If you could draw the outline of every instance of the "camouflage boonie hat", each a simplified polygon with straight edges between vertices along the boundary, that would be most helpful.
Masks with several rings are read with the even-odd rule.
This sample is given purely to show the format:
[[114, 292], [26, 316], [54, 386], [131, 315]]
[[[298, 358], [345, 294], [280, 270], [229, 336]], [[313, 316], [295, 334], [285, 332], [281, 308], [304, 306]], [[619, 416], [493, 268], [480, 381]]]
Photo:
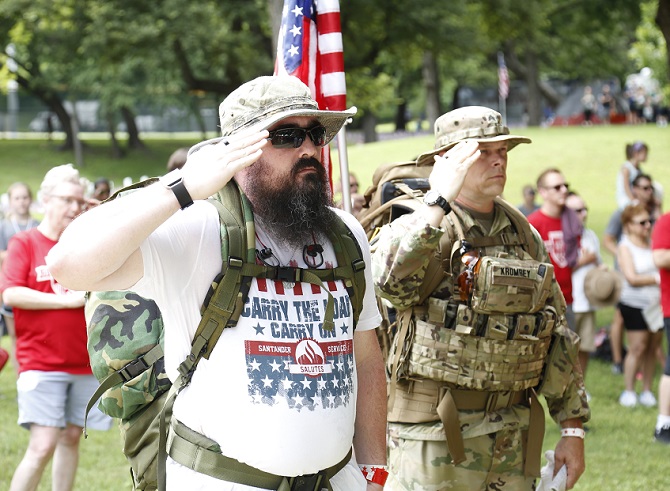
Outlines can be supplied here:
[[417, 165], [431, 165], [434, 161], [434, 156], [453, 147], [460, 141], [468, 139], [487, 142], [508, 141], [508, 151], [521, 143], [532, 143], [528, 137], [509, 134], [509, 128], [503, 125], [500, 113], [489, 108], [481, 106], [466, 106], [449, 112], [439, 117], [436, 121], [434, 127], [436, 142], [433, 150], [422, 154], [417, 158]]
[[200, 149], [204, 145], [217, 143], [227, 136], [241, 132], [259, 131], [270, 127], [283, 119], [294, 116], [304, 116], [316, 118], [326, 129], [326, 145], [333, 139], [348, 119], [356, 114], [358, 108], [352, 107], [344, 111], [336, 111], [320, 110], [317, 103], [312, 97], [310, 90], [305, 84], [295, 77], [285, 76], [261, 76], [244, 84], [229, 94], [219, 106], [220, 125], [222, 136], [217, 138], [200, 143], [191, 148], [189, 155]]

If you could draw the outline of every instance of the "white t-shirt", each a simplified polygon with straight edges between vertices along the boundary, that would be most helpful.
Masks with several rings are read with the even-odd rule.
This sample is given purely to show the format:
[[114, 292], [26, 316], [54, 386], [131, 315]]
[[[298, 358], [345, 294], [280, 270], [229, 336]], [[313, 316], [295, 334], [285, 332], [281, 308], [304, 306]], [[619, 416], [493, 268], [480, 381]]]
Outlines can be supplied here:
[[[236, 327], [224, 331], [209, 360], [201, 360], [189, 386], [176, 398], [173, 416], [192, 429], [218, 442], [223, 454], [270, 473], [290, 476], [314, 473], [338, 463], [351, 447], [354, 428], [357, 388], [353, 341], [353, 320], [350, 300], [341, 282], [329, 282], [327, 286], [335, 300], [334, 331], [322, 330], [327, 295], [320, 287], [305, 283], [286, 285], [279, 281], [253, 279], [247, 303]], [[165, 365], [169, 378], [175, 380], [178, 366], [190, 352], [191, 341], [200, 320], [200, 307], [214, 277], [222, 268], [219, 218], [216, 209], [206, 202], [197, 202], [192, 206], [176, 214], [155, 231], [141, 246], [144, 264], [144, 277], [132, 290], [154, 299], [162, 312], [165, 328]], [[370, 267], [370, 254], [364, 232], [354, 217], [339, 210], [335, 210], [355, 234], [362, 248], [366, 267], [366, 290], [357, 330], [375, 329], [382, 322], [375, 299]], [[234, 490], [251, 488], [225, 483], [191, 471], [173, 462], [168, 463], [168, 482], [170, 488], [207, 489]], [[350, 476], [340, 489], [365, 489], [365, 481], [353, 462], [341, 474]], [[292, 251], [281, 251], [259, 230], [262, 243], [257, 241], [257, 248], [271, 247], [280, 260], [288, 261]], [[335, 264], [335, 254], [330, 243], [323, 245], [324, 268]], [[305, 267], [302, 249], [292, 253], [298, 267]]]
[[625, 190], [625, 182], [623, 172], [623, 168], [627, 168], [629, 172], [629, 183], [631, 187], [633, 181], [641, 171], [641, 170], [629, 161], [626, 161], [618, 173], [616, 183], [616, 200], [618, 209], [624, 209], [631, 201]]
[[[658, 284], [653, 285], [635, 286], [630, 285], [624, 276], [620, 302], [628, 306], [640, 309], [647, 309], [652, 303], [660, 301], [660, 289]], [[658, 275], [658, 269], [655, 265], [653, 258], [651, 247], [642, 248], [633, 244], [627, 236], [623, 235], [619, 243], [619, 247], [623, 246], [627, 247], [630, 252], [632, 258], [635, 273], [639, 275]]]
[[581, 313], [596, 310], [590, 304], [584, 292], [584, 282], [587, 272], [603, 262], [600, 253], [600, 243], [597, 235], [593, 230], [585, 228], [581, 237], [580, 244], [581, 248], [580, 255], [583, 251], [594, 252], [597, 256], [597, 261], [594, 263], [590, 263], [573, 270], [572, 275], [572, 295], [573, 299], [572, 308], [574, 313]]

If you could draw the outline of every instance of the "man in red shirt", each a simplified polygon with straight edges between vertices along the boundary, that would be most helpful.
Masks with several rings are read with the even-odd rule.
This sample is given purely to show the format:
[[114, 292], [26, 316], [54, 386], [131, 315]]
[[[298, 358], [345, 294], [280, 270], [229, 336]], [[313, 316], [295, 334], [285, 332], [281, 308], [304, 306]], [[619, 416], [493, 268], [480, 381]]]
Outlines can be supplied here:
[[551, 168], [541, 173], [537, 181], [537, 188], [543, 200], [541, 207], [528, 216], [528, 220], [538, 231], [544, 242], [554, 266], [554, 274], [564, 296], [567, 306], [566, 317], [570, 328], [575, 331], [575, 322], [572, 307], [572, 270], [577, 264], [579, 252], [579, 240], [583, 231], [583, 226], [575, 212], [565, 206], [566, 201], [569, 191], [569, 186], [559, 169]]
[[[660, 274], [661, 304], [664, 317], [664, 327], [666, 335], [670, 341], [670, 213], [665, 213], [655, 224], [652, 234], [652, 246], [654, 263], [659, 268]], [[666, 360], [664, 371], [659, 383], [659, 411], [654, 436], [656, 441], [670, 445], [670, 354], [668, 354]]]

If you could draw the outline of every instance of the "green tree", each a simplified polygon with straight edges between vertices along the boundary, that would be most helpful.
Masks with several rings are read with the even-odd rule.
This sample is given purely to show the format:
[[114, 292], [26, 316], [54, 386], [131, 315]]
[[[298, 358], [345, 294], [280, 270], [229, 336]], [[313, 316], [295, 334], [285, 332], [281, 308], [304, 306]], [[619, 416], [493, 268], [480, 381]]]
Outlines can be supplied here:
[[618, 76], [621, 80], [631, 69], [626, 54], [630, 43], [634, 40], [635, 28], [640, 20], [640, 7], [638, 3], [627, 0], [592, 0], [588, 2], [569, 0], [539, 0], [525, 3], [523, 8], [518, 8], [518, 3], [511, 0], [480, 0], [486, 12], [484, 30], [504, 50], [508, 67], [515, 76], [525, 81], [528, 87], [528, 109], [530, 124], [539, 124], [541, 119], [541, 98], [546, 98], [554, 107], [561, 99], [546, 82], [550, 77], [565, 80]]
[[130, 0], [1, 0], [0, 5], [0, 25], [6, 27], [0, 35], [3, 45], [14, 42], [19, 69], [15, 76], [23, 89], [38, 97], [55, 112], [66, 132], [66, 147], [72, 147], [74, 136], [71, 129], [70, 116], [64, 108], [63, 98], [84, 95], [98, 99], [115, 144], [116, 116], [120, 114], [129, 130], [129, 147], [142, 147], [134, 118], [136, 111], [141, 107], [182, 106], [199, 116], [199, 102], [204, 99], [217, 101], [245, 80], [272, 72], [273, 60], [266, 2], [262, 0], [203, 1], [187, 3], [170, 0], [159, 2], [137, 2]]

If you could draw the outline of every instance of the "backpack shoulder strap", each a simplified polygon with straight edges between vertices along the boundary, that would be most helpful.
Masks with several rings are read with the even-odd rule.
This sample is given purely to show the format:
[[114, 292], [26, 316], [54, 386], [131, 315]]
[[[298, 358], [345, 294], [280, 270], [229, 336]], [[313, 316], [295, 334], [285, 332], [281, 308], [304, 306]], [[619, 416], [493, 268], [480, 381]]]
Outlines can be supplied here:
[[166, 491], [167, 420], [172, 411], [175, 399], [179, 392], [190, 383], [191, 378], [201, 358], [209, 357], [224, 329], [236, 325], [242, 310], [252, 277], [243, 275], [243, 267], [250, 262], [254, 263], [255, 239], [255, 228], [250, 204], [235, 182], [231, 181], [215, 196], [209, 199], [219, 212], [222, 255], [222, 271], [214, 279], [201, 309], [202, 316], [192, 342], [191, 352], [179, 366], [179, 375], [169, 392], [159, 418], [158, 485], [159, 491]]
[[[219, 212], [222, 255], [222, 271], [215, 277], [201, 308], [202, 317], [194, 336], [190, 359], [200, 353], [208, 359], [224, 328], [235, 326], [240, 316], [252, 278], [243, 274], [243, 265], [255, 261], [255, 248], [253, 215], [250, 204], [235, 182], [231, 181], [216, 196], [209, 199]], [[191, 372], [193, 367], [183, 367]]]
[[354, 324], [355, 329], [362, 309], [366, 286], [365, 277], [365, 263], [360, 245], [353, 232], [346, 224], [343, 220], [337, 217], [329, 231], [329, 236], [334, 248], [338, 265], [335, 269], [335, 274], [342, 279], [351, 299], [353, 312]]

